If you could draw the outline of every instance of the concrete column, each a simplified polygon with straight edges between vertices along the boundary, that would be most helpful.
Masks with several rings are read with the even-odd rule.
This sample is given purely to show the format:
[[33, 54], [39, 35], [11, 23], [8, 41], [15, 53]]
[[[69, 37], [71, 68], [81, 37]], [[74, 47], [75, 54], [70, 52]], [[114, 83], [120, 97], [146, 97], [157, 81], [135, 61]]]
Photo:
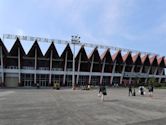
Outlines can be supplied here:
[[[131, 73], [133, 73], [135, 68], [135, 65], [133, 65], [132, 68]], [[129, 80], [129, 84], [131, 84], [132, 77], [130, 77]]]
[[37, 49], [35, 47], [35, 67], [34, 80], [35, 85], [36, 83], [36, 76], [37, 64]]
[[[149, 66], [147, 73], [149, 76], [150, 71], [152, 67], [153, 66]], [[148, 78], [146, 78], [145, 81], [146, 84], [148, 79]]]
[[115, 71], [116, 65], [116, 59], [113, 66], [112, 75], [110, 79], [110, 84], [112, 84]]
[[81, 54], [80, 52], [79, 59], [77, 72], [77, 76], [76, 83], [77, 85], [79, 80], [79, 75], [81, 62]]
[[49, 80], [49, 85], [51, 85], [52, 72], [52, 59], [53, 51], [51, 49], [50, 60], [50, 67]]
[[89, 79], [88, 83], [90, 84], [91, 80], [91, 77], [93, 69], [93, 65], [94, 59], [94, 55], [93, 55], [91, 64], [90, 71]]
[[123, 66], [122, 73], [122, 75], [120, 79], [120, 84], [122, 84], [124, 74], [126, 66], [126, 62]]
[[18, 64], [19, 76], [19, 86], [21, 83], [21, 70], [20, 57], [20, 48], [18, 46]]
[[3, 85], [4, 83], [4, 73], [3, 60], [3, 55], [2, 46], [0, 46], [0, 50], [1, 58], [1, 79], [2, 77], [1, 81]]
[[102, 70], [100, 78], [100, 84], [102, 84], [103, 79], [103, 75], [105, 67], [105, 63], [106, 59], [105, 57], [104, 60], [102, 67]]
[[64, 72], [63, 81], [63, 85], [65, 85], [66, 77], [66, 75], [67, 63], [68, 52], [66, 52], [65, 59], [65, 63]]
[[155, 75], [156, 75], [159, 68], [160, 67], [156, 67], [154, 74]]
[[143, 73], [142, 72], [144, 66], [142, 65], [140, 69], [139, 73]]
[[[164, 70], [163, 68], [161, 72], [159, 75], [160, 76], [163, 74]], [[161, 83], [161, 78], [162, 80], [161, 76], [158, 80], [158, 83]]]

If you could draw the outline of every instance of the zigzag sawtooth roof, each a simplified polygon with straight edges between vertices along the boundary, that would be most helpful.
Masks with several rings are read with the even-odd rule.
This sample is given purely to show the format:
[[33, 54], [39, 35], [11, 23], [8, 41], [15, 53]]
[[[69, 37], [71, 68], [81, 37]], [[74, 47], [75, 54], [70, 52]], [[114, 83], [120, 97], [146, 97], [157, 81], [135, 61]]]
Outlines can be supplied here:
[[123, 59], [121, 54], [121, 50], [118, 50], [112, 57], [113, 63], [118, 57], [119, 55], [122, 60], [122, 64], [123, 63]]
[[89, 58], [90, 61], [92, 58], [92, 56], [96, 54], [95, 59], [94, 57], [94, 61], [96, 58], [98, 61], [102, 61], [101, 60], [97, 47], [96, 46], [90, 55]]
[[123, 58], [123, 62], [126, 62], [127, 64], [127, 60], [130, 59], [131, 59], [131, 62], [129, 63], [133, 63], [133, 59], [131, 55], [131, 52], [127, 52], [122, 58]]
[[20, 53], [23, 57], [24, 56], [26, 55], [24, 50], [21, 44], [19, 39], [17, 38], [14, 44], [9, 53], [9, 55], [17, 56], [18, 54], [18, 50], [16, 49], [20, 48]]
[[158, 66], [157, 59], [157, 55], [155, 55], [151, 57], [150, 60], [150, 65], [155, 65], [155, 61]]
[[38, 57], [43, 57], [43, 55], [39, 46], [37, 40], [36, 40], [29, 51], [27, 55], [27, 56], [34, 57], [35, 55], [35, 48], [37, 48], [37, 53]]
[[[137, 58], [140, 57], [140, 53], [135, 54], [137, 55], [132, 56], [133, 63], [137, 63], [135, 62], [139, 59]], [[141, 61], [141, 63], [142, 63], [142, 62]]]
[[109, 57], [111, 62], [112, 60], [112, 58], [110, 53], [110, 49], [108, 47], [108, 50], [107, 48], [101, 56], [101, 61], [103, 61], [108, 55]]
[[0, 37], [0, 46], [2, 46], [2, 50], [5, 55], [9, 54], [8, 53], [8, 51], [1, 39]]
[[[142, 62], [142, 64], [146, 65], [145, 64], [147, 65], [150, 65], [149, 55], [147, 54], [141, 58]], [[146, 63], [147, 63], [148, 64], [146, 64]]]
[[164, 55], [163, 57], [158, 58], [157, 62], [158, 60], [158, 66], [162, 66], [162, 63], [164, 63], [164, 67], [166, 65], [164, 59], [165, 59]]
[[47, 58], [50, 58], [51, 50], [53, 51], [53, 58], [59, 58], [59, 55], [57, 51], [53, 42], [52, 42], [45, 54], [46, 59]]
[[[43, 55], [37, 41], [35, 41], [28, 53], [27, 55], [26, 55], [24, 50], [19, 39], [16, 40], [10, 52], [8, 52], [8, 51], [4, 44], [2, 40], [0, 38], [0, 46], [2, 46], [3, 53], [6, 55], [11, 54], [11, 56], [13, 52], [16, 51], [17, 47], [20, 47], [21, 51], [22, 54], [26, 56], [31, 56], [33, 57], [35, 53], [34, 49], [37, 48], [38, 57], [43, 57]], [[158, 59], [156, 55], [150, 58], [148, 57], [150, 56], [146, 55], [145, 56], [141, 58], [141, 53], [137, 53], [136, 55], [132, 56], [132, 59], [133, 63], [136, 63], [140, 57], [141, 61], [140, 64], [144, 64], [147, 59], [150, 64], [150, 65], [154, 65], [157, 62], [158, 65], [161, 66], [166, 66], [166, 60], [164, 56], [159, 58]], [[84, 51], [84, 55], [88, 58], [89, 57], [89, 59], [93, 57], [92, 56], [93, 54], [97, 55], [97, 58], [101, 60], [102, 60], [107, 56], [105, 55], [109, 54], [111, 55], [109, 50], [107, 49], [101, 56], [101, 58], [100, 59], [100, 55], [99, 55], [97, 47], [93, 50], [89, 56], [88, 57], [84, 48], [85, 47], [81, 47], [79, 51], [79, 53], [78, 52], [77, 57], [78, 55], [80, 53]], [[113, 60], [111, 61], [115, 61], [115, 60], [119, 55], [120, 54], [122, 58], [122, 60], [122, 61], [126, 61], [129, 56], [130, 54], [131, 56], [131, 53], [127, 53], [122, 57], [121, 52], [119, 49], [115, 54], [110, 57]], [[54, 44], [52, 43], [48, 49], [45, 55], [45, 57], [48, 57], [49, 53], [50, 50], [53, 49], [53, 54], [57, 56], [58, 58], [59, 56], [56, 49]], [[73, 55], [73, 54], [69, 45], [70, 44], [68, 44], [65, 49], [61, 55], [61, 58], [65, 53], [67, 51], [71, 52], [70, 53], [70, 57], [74, 56]]]
[[61, 55], [61, 58], [65, 58], [67, 50], [69, 54], [68, 53], [68, 58], [72, 58], [71, 59], [73, 58], [73, 53], [72, 52], [69, 44], [68, 43]]
[[[82, 56], [81, 56], [81, 60], [86, 60], [87, 62], [88, 58], [88, 57], [85, 50], [84, 45], [82, 45], [75, 59], [78, 60], [79, 59], [79, 55], [82, 54]], [[82, 58], [86, 58], [84, 59], [82, 59]]]

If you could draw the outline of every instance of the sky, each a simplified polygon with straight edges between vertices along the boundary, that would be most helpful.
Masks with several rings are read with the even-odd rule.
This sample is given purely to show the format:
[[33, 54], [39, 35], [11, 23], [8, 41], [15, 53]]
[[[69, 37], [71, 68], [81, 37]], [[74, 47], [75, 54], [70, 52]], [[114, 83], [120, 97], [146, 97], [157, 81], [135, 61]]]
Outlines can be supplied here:
[[[78, 34], [81, 38], [81, 42], [84, 42], [98, 44], [112, 46], [130, 49], [155, 53], [161, 56], [165, 56], [166, 54], [165, 47], [166, 49], [166, 0], [0, 0], [0, 37], [2, 38], [3, 34], [9, 34], [24, 35], [50, 38], [66, 40], [71, 40], [71, 36]], [[22, 43], [27, 53], [29, 51], [30, 47], [33, 43], [25, 41]], [[15, 41], [3, 40], [9, 51]], [[40, 44], [43, 53], [45, 53], [49, 45], [45, 43]], [[56, 47], [60, 54], [63, 49], [57, 45]]]

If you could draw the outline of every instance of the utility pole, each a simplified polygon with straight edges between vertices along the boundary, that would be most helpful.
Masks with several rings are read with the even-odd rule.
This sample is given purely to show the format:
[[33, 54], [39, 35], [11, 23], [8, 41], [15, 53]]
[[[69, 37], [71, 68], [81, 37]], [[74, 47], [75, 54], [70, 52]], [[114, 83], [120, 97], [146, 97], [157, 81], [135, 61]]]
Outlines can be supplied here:
[[72, 45], [73, 43], [73, 67], [72, 65], [73, 69], [72, 80], [72, 89], [75, 90], [75, 46], [76, 44], [80, 44], [80, 38], [77, 34], [77, 36], [72, 36], [71, 43]]

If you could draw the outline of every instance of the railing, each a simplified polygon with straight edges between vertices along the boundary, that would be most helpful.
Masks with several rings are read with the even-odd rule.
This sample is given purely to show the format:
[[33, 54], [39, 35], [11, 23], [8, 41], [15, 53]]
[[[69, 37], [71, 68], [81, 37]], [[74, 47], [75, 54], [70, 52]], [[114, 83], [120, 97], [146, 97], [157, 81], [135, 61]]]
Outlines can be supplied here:
[[67, 68], [66, 71], [73, 71], [73, 69], [71, 68]]
[[40, 67], [37, 69], [42, 70], [49, 70], [49, 68], [47, 67]]
[[63, 71], [63, 68], [52, 68], [52, 71]]
[[36, 68], [34, 67], [23, 66], [22, 69], [34, 70]]
[[8, 66], [7, 69], [18, 69], [18, 66]]
[[139, 73], [134, 72], [136, 73], [130, 72], [124, 72], [124, 76], [127, 77], [149, 77], [149, 74], [147, 73], [140, 73], [138, 72]]

